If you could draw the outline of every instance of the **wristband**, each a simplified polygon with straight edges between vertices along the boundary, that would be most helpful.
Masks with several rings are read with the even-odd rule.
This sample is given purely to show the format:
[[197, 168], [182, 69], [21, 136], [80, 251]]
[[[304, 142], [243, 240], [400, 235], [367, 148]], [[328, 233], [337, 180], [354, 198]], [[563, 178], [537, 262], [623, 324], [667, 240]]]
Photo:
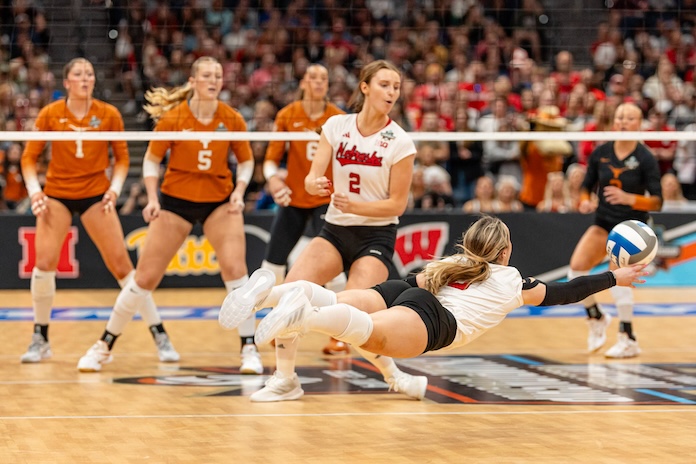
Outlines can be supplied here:
[[278, 171], [278, 166], [275, 162], [271, 161], [265, 161], [263, 165], [263, 171], [264, 177], [268, 182], [273, 176], [277, 175]]
[[37, 179], [34, 177], [35, 178], [25, 179], [25, 183], [29, 197], [31, 198], [34, 194], [42, 192], [42, 189]]
[[147, 155], [143, 160], [143, 166], [142, 170], [143, 178], [149, 177], [153, 177], [158, 178], [159, 176], [159, 163], [153, 161], [147, 158]]

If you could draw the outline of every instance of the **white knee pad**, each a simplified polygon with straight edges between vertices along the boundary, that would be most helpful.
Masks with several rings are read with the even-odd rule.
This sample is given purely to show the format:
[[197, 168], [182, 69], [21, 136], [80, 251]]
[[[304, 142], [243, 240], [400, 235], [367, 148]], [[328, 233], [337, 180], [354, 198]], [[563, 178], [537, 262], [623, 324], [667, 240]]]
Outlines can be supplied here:
[[632, 320], [633, 312], [634, 300], [632, 288], [628, 287], [615, 286], [610, 289], [616, 305], [619, 320], [627, 322]]
[[56, 271], [43, 271], [35, 267], [32, 269], [32, 275], [30, 285], [31, 293], [34, 298], [41, 298], [52, 297], [55, 295], [56, 287]]
[[106, 329], [111, 333], [115, 335], [120, 335], [127, 324], [139, 309], [144, 308], [147, 303], [148, 298], [151, 298], [151, 291], [140, 288], [132, 278], [120, 292], [110, 316]]
[[135, 270], [130, 271], [125, 277], [122, 278], [117, 280], [118, 283], [120, 287], [121, 288], [125, 287], [125, 286], [131, 278], [132, 279], [135, 274]]
[[344, 303], [343, 305], [349, 308], [350, 314], [350, 321], [344, 332], [335, 337], [338, 339], [357, 347], [364, 345], [369, 339], [373, 331], [373, 322], [369, 314], [362, 311], [350, 305]]

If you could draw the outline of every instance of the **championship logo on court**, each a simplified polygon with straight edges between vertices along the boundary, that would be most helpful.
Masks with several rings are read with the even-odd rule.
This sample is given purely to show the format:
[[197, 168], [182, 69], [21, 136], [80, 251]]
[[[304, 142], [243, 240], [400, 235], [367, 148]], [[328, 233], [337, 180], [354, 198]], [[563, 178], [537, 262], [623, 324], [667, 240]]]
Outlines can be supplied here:
[[[459, 356], [425, 357], [398, 361], [399, 367], [411, 374], [429, 376], [425, 400], [443, 404], [596, 405], [696, 405], [696, 364], [564, 364], [533, 356], [515, 355], [488, 355], [484, 356]], [[364, 359], [346, 358], [331, 361], [327, 358], [324, 366], [298, 366], [297, 371], [305, 395], [348, 394], [393, 394], [379, 372]], [[269, 375], [257, 376], [242, 375], [237, 368], [217, 367], [182, 368], [172, 375], [113, 379], [115, 383], [157, 386], [206, 387], [198, 392], [206, 396], [248, 396], [262, 388]]]
[[[61, 278], [75, 279], [79, 277], [79, 262], [76, 257], [75, 246], [79, 242], [78, 230], [76, 226], [71, 226], [61, 249], [59, 262], [56, 271], [56, 277]], [[35, 243], [36, 227], [20, 227], [18, 230], [18, 240], [22, 248], [22, 258], [19, 263], [19, 277], [23, 279], [31, 278], [32, 273], [36, 260], [36, 252]]]

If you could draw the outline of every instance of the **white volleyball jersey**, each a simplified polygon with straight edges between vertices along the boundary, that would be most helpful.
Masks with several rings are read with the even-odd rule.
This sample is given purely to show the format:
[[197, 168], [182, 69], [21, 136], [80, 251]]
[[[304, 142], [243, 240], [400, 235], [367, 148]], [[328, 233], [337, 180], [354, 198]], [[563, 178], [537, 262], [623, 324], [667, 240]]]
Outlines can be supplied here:
[[[403, 159], [416, 153], [416, 148], [411, 138], [398, 124], [391, 120], [383, 129], [370, 136], [364, 136], [359, 132], [357, 124], [357, 114], [333, 115], [323, 126], [322, 131], [333, 150], [332, 168], [334, 193], [346, 193], [350, 201], [363, 202], [382, 200], [389, 198], [389, 188], [391, 167]], [[339, 212], [331, 203], [328, 209], [325, 220], [329, 223], [342, 226], [354, 226], [359, 225], [378, 226], [398, 223], [398, 216], [380, 217], [368, 217]]]
[[455, 340], [446, 349], [450, 349], [467, 344], [498, 324], [505, 318], [508, 313], [524, 304], [522, 294], [522, 277], [515, 267], [490, 264], [491, 274], [487, 280], [469, 285], [465, 282], [454, 282], [440, 289], [436, 296], [440, 303], [455, 316], [458, 328]]

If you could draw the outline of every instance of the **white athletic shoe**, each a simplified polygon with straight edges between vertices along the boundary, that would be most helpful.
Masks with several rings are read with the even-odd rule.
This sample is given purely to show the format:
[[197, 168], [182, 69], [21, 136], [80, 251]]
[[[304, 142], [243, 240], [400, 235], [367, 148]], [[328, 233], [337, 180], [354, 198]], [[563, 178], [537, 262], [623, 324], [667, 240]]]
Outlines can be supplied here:
[[426, 376], [415, 376], [399, 371], [386, 380], [389, 385], [389, 390], [399, 392], [417, 400], [421, 400], [424, 398], [427, 388], [428, 380]]
[[265, 382], [265, 387], [257, 391], [250, 396], [251, 402], [273, 402], [297, 400], [303, 396], [304, 392], [302, 388], [297, 374], [293, 374], [293, 376], [289, 378], [282, 377], [277, 371]]
[[270, 342], [276, 338], [281, 337], [303, 336], [309, 329], [305, 326], [308, 316], [312, 313], [313, 309], [305, 294], [304, 290], [300, 287], [293, 287], [281, 297], [277, 306], [267, 315], [261, 321], [256, 330], [254, 337], [255, 341], [259, 346]]
[[257, 269], [250, 277], [246, 283], [228, 294], [222, 304], [218, 317], [219, 325], [228, 330], [236, 329], [244, 320], [245, 322], [257, 308], [266, 298], [275, 284], [276, 278], [272, 271], [265, 269]]
[[158, 353], [159, 358], [161, 362], [177, 362], [180, 360], [180, 356], [173, 346], [167, 334], [165, 333], [159, 333], [155, 335], [155, 342], [157, 347]]
[[240, 372], [243, 374], [252, 374], [259, 375], [263, 373], [263, 366], [261, 356], [257, 348], [254, 344], [245, 344], [241, 351], [241, 363]]
[[95, 343], [79, 361], [77, 367], [80, 372], [99, 372], [103, 364], [109, 364], [113, 359], [107, 344], [102, 340], [100, 340]]
[[638, 356], [641, 352], [637, 341], [630, 339], [626, 333], [619, 333], [617, 343], [604, 353], [606, 358], [629, 358]]
[[45, 340], [43, 336], [39, 333], [34, 333], [32, 336], [32, 340], [26, 352], [20, 357], [21, 363], [37, 363], [44, 359], [49, 359], [52, 355], [51, 348], [49, 342]]
[[587, 342], [589, 352], [594, 352], [600, 349], [606, 342], [606, 331], [611, 321], [611, 317], [608, 313], [604, 313], [602, 319], [588, 318], [587, 322], [589, 326], [589, 330]]

